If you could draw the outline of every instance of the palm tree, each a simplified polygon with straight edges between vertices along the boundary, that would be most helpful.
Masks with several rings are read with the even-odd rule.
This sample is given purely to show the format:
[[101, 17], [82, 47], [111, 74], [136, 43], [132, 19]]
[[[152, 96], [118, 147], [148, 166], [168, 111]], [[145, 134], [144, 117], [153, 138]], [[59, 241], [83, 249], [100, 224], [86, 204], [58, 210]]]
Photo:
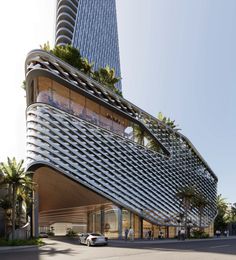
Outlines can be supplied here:
[[160, 146], [154, 139], [154, 138], [149, 137], [148, 140], [147, 148], [148, 146], [148, 148], [153, 150], [157, 152], [161, 152], [162, 150]]
[[218, 212], [218, 213], [215, 219], [214, 223], [214, 227], [215, 231], [218, 230], [222, 230], [226, 228], [227, 227], [227, 223], [229, 220], [228, 207], [227, 202], [225, 198], [223, 198], [221, 194], [218, 194], [216, 200], [216, 204]]
[[115, 70], [107, 65], [105, 68], [100, 68], [96, 71], [94, 71], [92, 76], [93, 78], [94, 79], [102, 84], [103, 84], [108, 87], [112, 90], [118, 94], [122, 94], [121, 93], [116, 87], [115, 84], [119, 82], [121, 78], [117, 78], [115, 75]]
[[231, 208], [231, 221], [234, 222], [236, 221], [236, 203], [233, 203], [233, 206]]
[[26, 172], [23, 166], [24, 161], [22, 160], [21, 159], [18, 163], [15, 158], [15, 156], [13, 159], [7, 158], [7, 163], [1, 163], [0, 166], [1, 175], [3, 176], [2, 183], [8, 186], [8, 198], [12, 205], [12, 239], [15, 239], [15, 231], [16, 213], [17, 193], [18, 193], [20, 189], [27, 187], [30, 189], [33, 189], [33, 183], [31, 180], [30, 176], [31, 172]]
[[220, 195], [217, 195], [216, 202], [217, 208], [219, 213], [221, 214], [225, 214], [227, 210], [227, 206], [228, 208], [226, 198], [224, 198], [223, 199], [222, 194], [218, 194]]
[[24, 212], [23, 211], [23, 205], [26, 210], [27, 211], [28, 208], [31, 207], [32, 199], [32, 191], [33, 187], [30, 185], [23, 185], [25, 186], [20, 186], [17, 192], [17, 201], [18, 205], [17, 209], [18, 221], [18, 226], [20, 227], [22, 223], [22, 221], [21, 223], [23, 213], [26, 213], [25, 216], [27, 215], [27, 212]]
[[138, 144], [143, 145], [144, 145], [144, 138], [146, 135], [144, 130], [138, 125], [134, 125], [133, 130], [134, 128], [134, 139]]
[[192, 203], [192, 201], [195, 195], [195, 191], [194, 187], [190, 186], [186, 186], [179, 189], [176, 194], [176, 197], [179, 198], [184, 209], [184, 219], [185, 233], [187, 230], [187, 224], [188, 216], [188, 212]]
[[208, 200], [204, 197], [204, 195], [200, 193], [196, 193], [194, 197], [193, 198], [193, 206], [198, 209], [199, 215], [199, 229], [201, 232], [202, 228], [202, 220], [203, 212], [205, 208], [208, 204]]
[[55, 46], [54, 49], [50, 50], [50, 52], [59, 58], [68, 63], [72, 66], [80, 70], [83, 69], [82, 58], [79, 50], [70, 45], [66, 44], [68, 45], [59, 46]]
[[177, 131], [182, 130], [178, 128], [177, 129], [177, 125], [175, 125], [175, 120], [171, 120], [171, 119], [166, 117], [161, 113], [163, 112], [159, 112], [157, 118], [158, 119], [168, 126]]
[[92, 73], [92, 69], [94, 65], [94, 62], [90, 63], [89, 62], [87, 58], [81, 58], [82, 67], [81, 70], [82, 72], [89, 76], [91, 76]]
[[[108, 87], [117, 94], [121, 96], [122, 96], [122, 92], [118, 89], [116, 88], [115, 84], [119, 82], [121, 78], [116, 77], [115, 74], [115, 70], [107, 65], [105, 68], [100, 68], [96, 71], [93, 71], [94, 62], [90, 63], [87, 58], [81, 56], [79, 49], [76, 48], [68, 44], [67, 45], [59, 46], [55, 46], [52, 50], [48, 42], [40, 46], [40, 48], [45, 51], [49, 52], [81, 71], [95, 80]], [[24, 83], [22, 88], [26, 89]]]
[[51, 51], [51, 47], [50, 46], [49, 41], [48, 41], [42, 45], [40, 45], [40, 48], [45, 51], [50, 52]]
[[8, 224], [10, 219], [12, 206], [11, 202], [5, 195], [5, 197], [0, 199], [0, 209], [1, 207], [4, 211], [4, 218], [5, 230], [4, 234], [5, 232], [5, 237], [7, 240], [8, 236], [8, 229], [9, 225]]

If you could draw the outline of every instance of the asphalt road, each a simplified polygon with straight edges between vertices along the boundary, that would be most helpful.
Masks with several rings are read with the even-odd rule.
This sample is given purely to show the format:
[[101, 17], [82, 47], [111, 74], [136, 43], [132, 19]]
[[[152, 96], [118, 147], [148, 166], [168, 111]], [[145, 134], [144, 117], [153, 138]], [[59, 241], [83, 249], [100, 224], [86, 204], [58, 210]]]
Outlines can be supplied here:
[[46, 245], [40, 248], [17, 249], [4, 251], [5, 250], [0, 250], [0, 260], [47, 260], [51, 259], [62, 260], [72, 259], [83, 260], [89, 260], [94, 259], [98, 260], [102, 259], [111, 260], [139, 260], [143, 259], [148, 260], [156, 259], [167, 260], [225, 260], [232, 259], [236, 260], [236, 238], [221, 239], [215, 240], [187, 241], [176, 242], [164, 241], [136, 241], [138, 242], [111, 241], [109, 246], [89, 247], [82, 245], [78, 245], [77, 241], [73, 241], [59, 238], [55, 239], [45, 239]]

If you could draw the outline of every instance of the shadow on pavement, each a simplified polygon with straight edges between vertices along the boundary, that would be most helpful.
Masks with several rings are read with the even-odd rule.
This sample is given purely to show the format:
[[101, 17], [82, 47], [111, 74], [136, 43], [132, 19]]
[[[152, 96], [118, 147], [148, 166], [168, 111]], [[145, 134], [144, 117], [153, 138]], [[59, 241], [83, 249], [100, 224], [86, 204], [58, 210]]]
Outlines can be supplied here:
[[163, 241], [136, 241], [132, 242], [130, 241], [124, 242], [126, 241], [110, 241], [109, 246], [112, 247], [128, 248], [145, 249], [164, 251], [179, 251], [177, 252], [191, 251], [209, 253], [223, 254], [236, 255], [236, 236], [235, 238], [223, 239], [206, 239], [198, 241], [191, 240], [181, 241], [167, 241], [169, 240]]

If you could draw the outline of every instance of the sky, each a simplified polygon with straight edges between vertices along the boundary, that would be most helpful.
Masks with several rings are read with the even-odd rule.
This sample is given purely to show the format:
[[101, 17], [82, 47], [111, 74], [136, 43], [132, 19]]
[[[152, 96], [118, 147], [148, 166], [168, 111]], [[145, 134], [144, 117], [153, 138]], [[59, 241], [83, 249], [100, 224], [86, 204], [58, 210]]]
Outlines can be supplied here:
[[[116, 0], [123, 90], [124, 97], [154, 116], [160, 111], [178, 124], [183, 134], [188, 137], [208, 163], [219, 179], [218, 190], [229, 202], [236, 202], [236, 172], [235, 168], [236, 155], [235, 151], [236, 143], [236, 38], [235, 30], [236, 24], [236, 1], [231, 0]], [[26, 156], [25, 111], [26, 105], [24, 92], [20, 87], [24, 78], [24, 62], [27, 54], [30, 50], [39, 48], [40, 45], [48, 41], [53, 45], [54, 41], [55, 11], [55, 0], [24, 0], [20, 1], [3, 1], [1, 5], [2, 13], [0, 17], [1, 35], [0, 47], [1, 51], [0, 71], [1, 75], [1, 95], [0, 110], [1, 116], [0, 139], [0, 161], [5, 161], [8, 156], [23, 160]]]

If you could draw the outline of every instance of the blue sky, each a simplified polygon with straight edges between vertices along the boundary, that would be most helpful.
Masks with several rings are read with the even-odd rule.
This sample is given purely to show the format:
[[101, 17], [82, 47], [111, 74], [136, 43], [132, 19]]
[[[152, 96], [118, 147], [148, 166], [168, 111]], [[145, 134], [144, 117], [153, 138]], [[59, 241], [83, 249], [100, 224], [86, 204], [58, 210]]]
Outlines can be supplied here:
[[[231, 202], [236, 202], [236, 193], [235, 189], [236, 177], [234, 163], [236, 159], [236, 122], [235, 118], [236, 106], [236, 47], [235, 27], [236, 23], [236, 1], [225, 0], [117, 0], [118, 28], [119, 32], [121, 65], [123, 81], [123, 92], [125, 97], [151, 114], [155, 116], [161, 111], [179, 124], [182, 133], [188, 137], [206, 160], [219, 178], [218, 191]], [[54, 44], [55, 0], [24, 0], [14, 2], [14, 9], [11, 1], [4, 1], [1, 6], [2, 10], [6, 10], [0, 17], [2, 40], [0, 46], [2, 51], [0, 67], [2, 99], [0, 103], [1, 118], [0, 139], [0, 161], [5, 160], [7, 156], [15, 156], [19, 159], [25, 157], [25, 104], [24, 93], [20, 88], [24, 75], [24, 61], [27, 53], [48, 40]]]
[[236, 49], [236, 38], [235, 34], [236, 18], [236, 1], [198, 0], [128, 0], [117, 0], [119, 34], [124, 96], [155, 116], [160, 111], [174, 119], [181, 128], [181, 132], [189, 138], [206, 160], [219, 178], [218, 191], [231, 202], [236, 202], [236, 194], [235, 189], [236, 175], [234, 163], [236, 159], [235, 149], [236, 145]]

